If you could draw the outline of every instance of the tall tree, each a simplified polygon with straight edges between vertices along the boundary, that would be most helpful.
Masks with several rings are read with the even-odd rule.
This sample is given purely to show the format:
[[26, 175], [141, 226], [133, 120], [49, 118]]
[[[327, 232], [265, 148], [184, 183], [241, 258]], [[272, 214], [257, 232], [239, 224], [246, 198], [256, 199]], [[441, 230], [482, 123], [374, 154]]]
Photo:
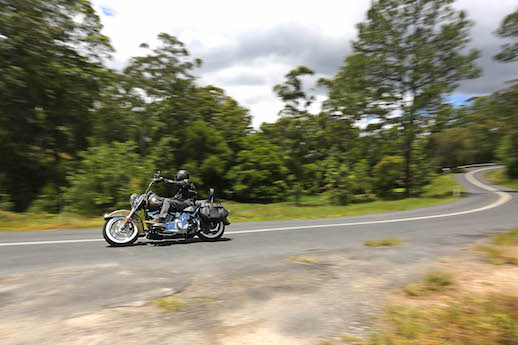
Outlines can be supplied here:
[[301, 65], [286, 74], [284, 83], [275, 85], [274, 91], [281, 100], [285, 103], [285, 107], [278, 113], [283, 117], [273, 126], [264, 125], [261, 129], [268, 134], [272, 128], [280, 141], [278, 144], [286, 153], [287, 165], [292, 174], [291, 179], [292, 190], [293, 190], [298, 205], [303, 187], [304, 166], [305, 160], [309, 152], [310, 148], [306, 135], [306, 122], [312, 115], [307, 111], [314, 99], [313, 95], [308, 95], [304, 88], [302, 78], [314, 74], [313, 70], [305, 66]]
[[516, 11], [506, 16], [500, 25], [496, 33], [500, 37], [505, 39], [509, 39], [514, 41], [514, 43], [507, 43], [503, 45], [502, 49], [499, 53], [495, 55], [495, 59], [504, 62], [510, 62], [518, 60], [518, 9]]
[[37, 190], [50, 180], [59, 184], [65, 181], [62, 160], [70, 158], [88, 145], [87, 138], [90, 126], [89, 113], [98, 95], [99, 81], [104, 70], [101, 61], [109, 55], [112, 49], [107, 38], [101, 34], [102, 25], [88, 0], [2, 0], [0, 4], [0, 126], [0, 150], [3, 154], [3, 161], [0, 168], [0, 175], [5, 176], [7, 191], [13, 198], [16, 210], [24, 210]]
[[474, 63], [480, 53], [476, 50], [466, 50], [469, 39], [469, 29], [472, 25], [464, 11], [455, 10], [451, 5], [454, 0], [375, 0], [367, 13], [367, 19], [358, 25], [358, 39], [353, 42], [354, 54], [347, 57], [346, 62], [332, 82], [331, 104], [344, 114], [354, 115], [358, 118], [379, 118], [385, 123], [397, 124], [402, 129], [404, 138], [403, 151], [405, 163], [405, 179], [406, 195], [410, 196], [412, 192], [412, 157], [413, 143], [420, 130], [420, 126], [431, 118], [430, 113], [439, 106], [444, 95], [453, 91], [460, 80], [477, 77], [481, 72]]
[[132, 109], [139, 124], [138, 143], [141, 154], [145, 154], [149, 148], [147, 143], [163, 141], [165, 136], [175, 134], [180, 140], [178, 129], [183, 127], [193, 118], [193, 104], [196, 92], [195, 77], [191, 72], [202, 64], [201, 60], [191, 58], [189, 51], [185, 48], [184, 44], [175, 37], [162, 32], [158, 37], [160, 45], [152, 49], [145, 42], [140, 46], [150, 52], [146, 55], [132, 58], [124, 71], [126, 78], [124, 88], [133, 100]]
[[310, 95], [304, 90], [303, 83], [301, 78], [305, 76], [314, 75], [314, 71], [306, 66], [301, 65], [286, 74], [284, 83], [275, 85], [274, 87], [274, 91], [277, 95], [285, 104], [285, 108], [279, 114], [294, 117], [301, 117], [308, 113], [308, 109], [314, 100], [314, 96]]

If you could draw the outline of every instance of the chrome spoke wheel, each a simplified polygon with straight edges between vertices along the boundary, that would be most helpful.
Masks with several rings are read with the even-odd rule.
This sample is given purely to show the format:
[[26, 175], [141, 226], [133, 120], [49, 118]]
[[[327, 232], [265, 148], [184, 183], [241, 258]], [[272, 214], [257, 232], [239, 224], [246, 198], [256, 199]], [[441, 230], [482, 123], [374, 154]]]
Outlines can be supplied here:
[[104, 230], [105, 239], [112, 245], [122, 245], [129, 244], [134, 242], [138, 236], [138, 230], [133, 221], [129, 220], [124, 226], [125, 218], [121, 217], [117, 217], [109, 220], [106, 224]]
[[223, 221], [215, 223], [211, 223], [204, 229], [199, 233], [198, 232], [198, 236], [202, 239], [210, 241], [212, 240], [213, 241], [218, 239], [221, 238], [225, 230], [225, 226], [223, 222], [221, 222]]

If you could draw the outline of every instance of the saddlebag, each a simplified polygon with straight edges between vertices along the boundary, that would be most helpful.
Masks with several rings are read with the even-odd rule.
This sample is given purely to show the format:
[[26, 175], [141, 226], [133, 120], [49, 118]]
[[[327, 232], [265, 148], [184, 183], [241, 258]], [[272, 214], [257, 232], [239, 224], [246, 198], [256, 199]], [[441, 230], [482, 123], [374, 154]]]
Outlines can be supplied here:
[[200, 215], [203, 220], [211, 222], [218, 222], [223, 220], [227, 217], [230, 212], [224, 208], [221, 204], [217, 203], [204, 203], [200, 208]]

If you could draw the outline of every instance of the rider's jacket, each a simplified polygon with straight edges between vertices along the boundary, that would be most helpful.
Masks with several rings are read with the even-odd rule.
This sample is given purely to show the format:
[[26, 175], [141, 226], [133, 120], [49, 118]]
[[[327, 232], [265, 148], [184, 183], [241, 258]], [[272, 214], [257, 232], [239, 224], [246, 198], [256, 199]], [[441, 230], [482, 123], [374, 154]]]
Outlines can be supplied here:
[[173, 199], [184, 201], [192, 202], [196, 199], [197, 193], [196, 187], [189, 179], [185, 179], [181, 181], [176, 181], [168, 179], [164, 179], [164, 183], [172, 184], [180, 188], [174, 196]]

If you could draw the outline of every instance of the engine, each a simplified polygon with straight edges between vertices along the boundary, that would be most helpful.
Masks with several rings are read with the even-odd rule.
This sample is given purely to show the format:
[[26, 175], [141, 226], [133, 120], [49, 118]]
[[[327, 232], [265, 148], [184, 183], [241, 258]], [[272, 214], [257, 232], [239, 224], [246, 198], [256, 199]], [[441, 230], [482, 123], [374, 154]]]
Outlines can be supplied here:
[[172, 232], [185, 233], [189, 232], [190, 229], [195, 226], [196, 219], [187, 213], [176, 213], [174, 221], [167, 224], [167, 230]]

